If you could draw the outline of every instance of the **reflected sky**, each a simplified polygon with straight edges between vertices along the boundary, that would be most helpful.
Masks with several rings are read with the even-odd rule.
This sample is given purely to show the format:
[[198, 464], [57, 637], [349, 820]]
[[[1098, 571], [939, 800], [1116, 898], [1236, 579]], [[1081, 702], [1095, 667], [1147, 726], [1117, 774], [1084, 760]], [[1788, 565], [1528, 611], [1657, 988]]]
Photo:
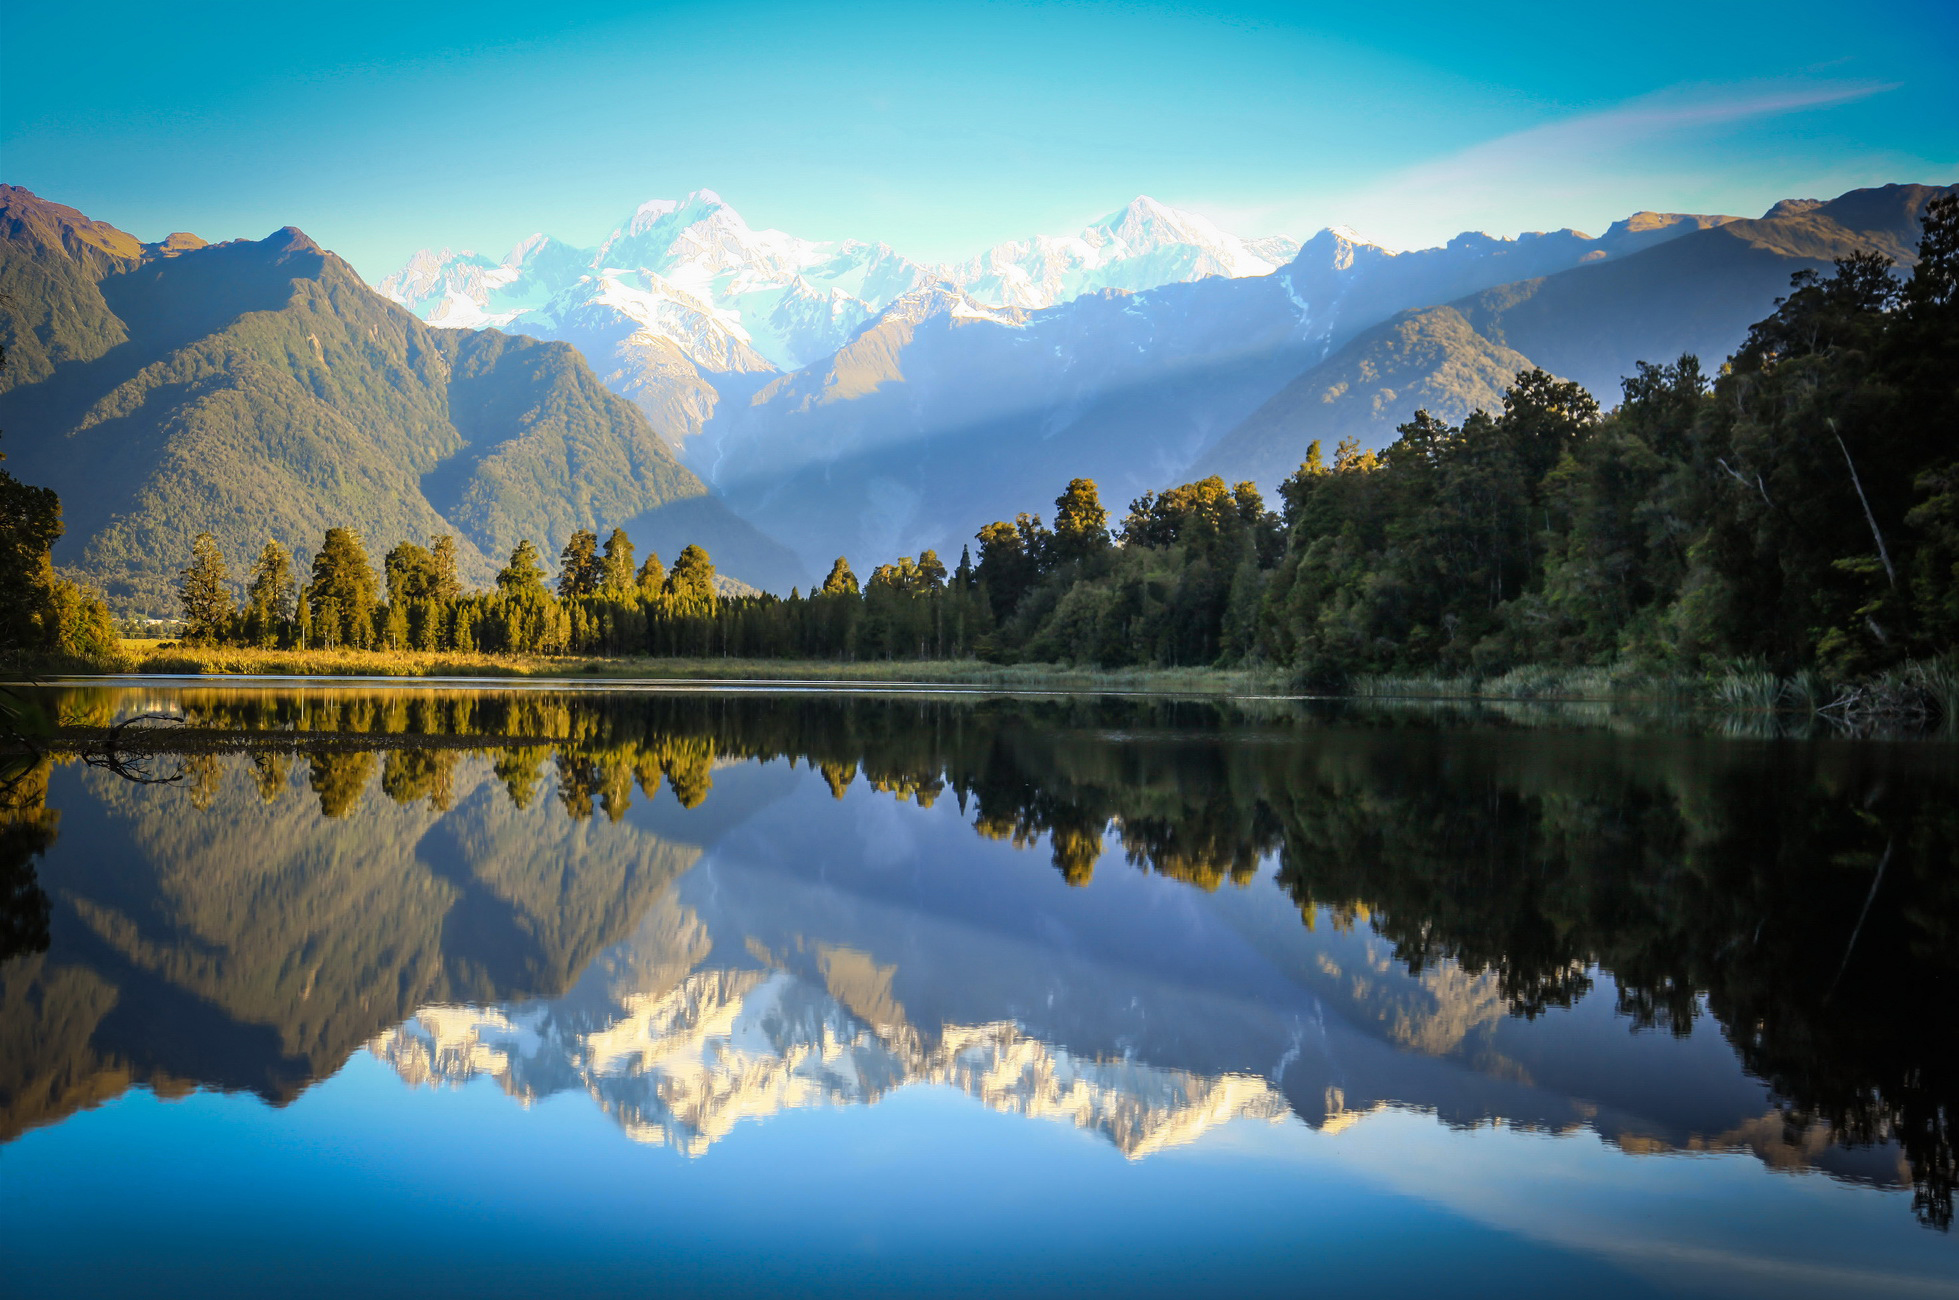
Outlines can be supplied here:
[[161, 699], [73, 693], [59, 707], [74, 726], [161, 702], [191, 719], [146, 786], [71, 760], [19, 771], [0, 815], [0, 840], [44, 902], [44, 947], [15, 888], [0, 991], [0, 1209], [11, 1294], [202, 1294], [367, 1291], [900, 1293], [1446, 1290], [1456, 1294], [1959, 1294], [1959, 1249], [1938, 1215], [1950, 1183], [1949, 1044], [1921, 995], [1950, 975], [1953, 751], [1942, 743], [1773, 743], [1643, 731], [1141, 705], [701, 697], [627, 704], [602, 696], [441, 702], [435, 692], [344, 692], [294, 715], [290, 697], [187, 689]]

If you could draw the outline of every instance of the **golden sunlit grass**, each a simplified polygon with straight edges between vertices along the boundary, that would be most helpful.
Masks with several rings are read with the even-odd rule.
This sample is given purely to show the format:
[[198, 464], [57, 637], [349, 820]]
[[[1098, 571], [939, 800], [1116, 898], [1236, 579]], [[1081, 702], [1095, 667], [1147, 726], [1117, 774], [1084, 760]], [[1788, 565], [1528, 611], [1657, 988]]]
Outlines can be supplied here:
[[145, 674], [321, 676], [569, 678], [632, 681], [758, 681], [986, 686], [1003, 689], [1105, 690], [1227, 695], [1290, 693], [1287, 673], [1195, 668], [1106, 670], [1045, 665], [993, 665], [975, 660], [852, 662], [739, 659], [510, 655], [449, 652], [330, 650], [283, 650], [184, 646], [177, 643], [124, 639], [122, 672]]

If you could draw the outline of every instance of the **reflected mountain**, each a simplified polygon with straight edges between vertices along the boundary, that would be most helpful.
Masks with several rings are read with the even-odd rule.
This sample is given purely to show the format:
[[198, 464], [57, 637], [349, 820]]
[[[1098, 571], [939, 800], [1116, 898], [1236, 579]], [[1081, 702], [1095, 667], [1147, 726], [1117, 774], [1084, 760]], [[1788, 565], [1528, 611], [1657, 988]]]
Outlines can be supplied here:
[[494, 1008], [432, 1006], [369, 1046], [409, 1082], [459, 1084], [484, 1075], [525, 1103], [560, 1092], [585, 1091], [634, 1139], [700, 1155], [741, 1122], [806, 1107], [873, 1104], [897, 1087], [936, 1083], [959, 1089], [993, 1110], [1070, 1123], [1103, 1136], [1131, 1159], [1194, 1140], [1212, 1127], [1238, 1117], [1278, 1120], [1289, 1112], [1284, 1097], [1264, 1079], [1250, 1075], [1203, 1076], [1121, 1060], [1085, 1059], [1031, 1038], [1010, 1021], [968, 1026], [942, 1025], [928, 1035], [909, 1025], [889, 995], [891, 972], [850, 949], [826, 949], [827, 987], [780, 968], [698, 970], [673, 983], [620, 984], [605, 970], [561, 998]]
[[[1075, 1124], [1139, 1158], [1238, 1119], [1284, 1119], [1337, 1133], [1381, 1107], [1418, 1108], [1451, 1125], [1591, 1131], [1629, 1153], [1751, 1151], [1769, 1166], [1912, 1190], [1924, 1222], [1950, 1224], [1959, 966], [1959, 771], [1948, 742], [1739, 739], [1617, 720], [1147, 700], [719, 692], [186, 688], [49, 692], [62, 726], [52, 759], [26, 766], [0, 811], [10, 954], [0, 968], [0, 1134], [9, 1137], [134, 1087], [246, 1090], [281, 1105], [367, 1047], [412, 1084], [489, 1079], [517, 1100], [586, 1093], [633, 1138], [700, 1155], [744, 1121], [803, 1107], [871, 1104], [908, 1084], [952, 1087], [992, 1109]], [[138, 786], [72, 760], [118, 715], [174, 712], [185, 724], [144, 739], [183, 779]]]

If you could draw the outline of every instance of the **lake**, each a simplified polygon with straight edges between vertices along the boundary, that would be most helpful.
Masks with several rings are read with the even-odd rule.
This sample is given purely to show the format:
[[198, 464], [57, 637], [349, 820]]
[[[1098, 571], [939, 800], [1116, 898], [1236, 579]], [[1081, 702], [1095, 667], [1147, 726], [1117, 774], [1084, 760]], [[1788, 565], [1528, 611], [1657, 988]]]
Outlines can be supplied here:
[[1550, 712], [966, 693], [165, 683], [24, 691], [46, 715], [83, 727], [153, 711], [182, 720], [133, 723], [120, 746], [15, 761], [0, 800], [0, 1284], [7, 1296], [990, 1294], [1959, 1296], [1959, 1242], [1951, 1230], [1959, 1069], [1959, 747], [1948, 741], [1777, 734], [1775, 725]]

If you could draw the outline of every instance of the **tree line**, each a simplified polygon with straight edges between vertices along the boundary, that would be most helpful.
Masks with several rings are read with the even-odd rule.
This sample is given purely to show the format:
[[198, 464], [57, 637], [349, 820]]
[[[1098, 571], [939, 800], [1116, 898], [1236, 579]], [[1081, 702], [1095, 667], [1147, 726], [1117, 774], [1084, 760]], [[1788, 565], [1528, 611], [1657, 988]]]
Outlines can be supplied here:
[[386, 553], [378, 572], [357, 532], [345, 527], [328, 529], [318, 552], [302, 565], [277, 541], [269, 540], [247, 574], [241, 602], [215, 538], [200, 533], [179, 583], [186, 643], [260, 647], [515, 653], [824, 658], [955, 658], [971, 656], [989, 624], [969, 558], [951, 575], [933, 551], [878, 567], [862, 585], [843, 557], [811, 595], [722, 595], [711, 556], [699, 545], [684, 546], [669, 569], [655, 552], [640, 561], [625, 530], [614, 528], [602, 546], [593, 530], [576, 530], [560, 552], [555, 583], [531, 541], [520, 541], [489, 590], [466, 591], [458, 579], [454, 538], [438, 535], [427, 546], [405, 541]]
[[1959, 632], [1959, 199], [1929, 205], [1917, 265], [1907, 278], [1874, 253], [1841, 260], [1827, 277], [1807, 270], [1716, 374], [1692, 357], [1638, 367], [1610, 414], [1580, 387], [1536, 369], [1518, 374], [1498, 412], [1475, 412], [1457, 426], [1421, 411], [1378, 453], [1343, 440], [1329, 462], [1315, 441], [1270, 508], [1255, 485], [1211, 478], [1141, 495], [1113, 525], [1093, 480], [1075, 478], [1057, 498], [1052, 528], [1033, 512], [985, 526], [950, 574], [934, 551], [881, 566], [862, 584], [843, 557], [811, 594], [722, 596], [707, 553], [689, 545], [668, 571], [654, 555], [637, 564], [626, 533], [575, 532], [563, 548], [554, 588], [532, 543], [521, 543], [488, 591], [462, 591], [450, 538], [396, 546], [376, 572], [354, 531], [331, 529], [302, 581], [284, 548], [268, 542], [236, 607], [217, 546], [203, 536], [182, 585], [187, 640], [246, 645], [844, 659], [955, 658], [1125, 666], [1270, 666], [1330, 685], [1367, 673], [1495, 674], [1525, 664], [1683, 669], [1738, 662], [1843, 680], [1951, 650]]
[[1737, 659], [1844, 680], [1959, 644], [1959, 200], [1946, 197], [1928, 208], [1917, 267], [1903, 280], [1876, 254], [1846, 258], [1826, 277], [1806, 270], [1718, 373], [1707, 374], [1696, 357], [1639, 366], [1610, 415], [1583, 389], [1535, 369], [1518, 375], [1498, 412], [1477, 412], [1456, 426], [1419, 411], [1379, 453], [1343, 441], [1329, 464], [1315, 442], [1269, 511], [1253, 485], [1212, 478], [1137, 499], [1113, 539], [1104, 532], [1090, 484], [1070, 485], [1052, 533], [1031, 515], [982, 530], [980, 574], [999, 624], [995, 648], [1008, 657], [1103, 664], [1269, 664], [1330, 684], [1368, 673], [1496, 673], [1527, 664], [1688, 668]]

